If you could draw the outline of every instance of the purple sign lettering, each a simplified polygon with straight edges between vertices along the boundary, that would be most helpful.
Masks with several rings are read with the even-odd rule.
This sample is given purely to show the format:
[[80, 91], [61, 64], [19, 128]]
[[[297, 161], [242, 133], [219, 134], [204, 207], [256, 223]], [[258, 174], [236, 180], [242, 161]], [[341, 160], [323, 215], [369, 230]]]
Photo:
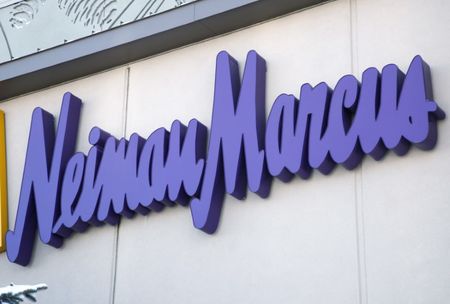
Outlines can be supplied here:
[[225, 52], [218, 53], [217, 60], [214, 101], [208, 149], [207, 128], [194, 118], [186, 127], [179, 121], [174, 121], [169, 132], [161, 127], [145, 139], [134, 133], [128, 140], [123, 138], [119, 140], [97, 127], [90, 130], [89, 141], [92, 146], [86, 155], [75, 150], [81, 105], [81, 101], [69, 93], [64, 94], [58, 126], [55, 134], [53, 116], [38, 107], [33, 113], [15, 227], [7, 235], [7, 254], [10, 261], [22, 265], [29, 264], [37, 229], [42, 243], [57, 247], [73, 232], [82, 232], [92, 225], [117, 224], [121, 216], [130, 217], [137, 213], [145, 215], [152, 211], [157, 212], [173, 204], [190, 205], [194, 226], [208, 233], [213, 233], [217, 229], [225, 194], [230, 194], [239, 199], [245, 199], [247, 189], [264, 198], [269, 195], [272, 176], [287, 182], [296, 175], [306, 179], [314, 168], [325, 174], [329, 174], [337, 163], [348, 169], [356, 168], [366, 153], [379, 161], [389, 149], [400, 155], [404, 155], [412, 144], [423, 150], [433, 149], [437, 140], [437, 121], [446, 116], [433, 100], [429, 67], [420, 56], [415, 56], [405, 76], [395, 65], [386, 65], [381, 73], [374, 68], [367, 69], [363, 74], [361, 83], [350, 74], [340, 79], [333, 91], [323, 82], [314, 87], [308, 84], [302, 85], [299, 99], [292, 95], [282, 94], [275, 100], [266, 122], [265, 103], [266, 63], [254, 50], [248, 55], [241, 83], [237, 61]]

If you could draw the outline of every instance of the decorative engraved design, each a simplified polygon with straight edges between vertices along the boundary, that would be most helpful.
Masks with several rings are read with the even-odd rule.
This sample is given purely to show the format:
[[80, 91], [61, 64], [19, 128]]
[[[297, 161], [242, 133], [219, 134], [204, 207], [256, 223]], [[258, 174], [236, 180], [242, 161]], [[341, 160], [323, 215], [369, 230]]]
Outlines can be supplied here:
[[101, 30], [112, 22], [112, 17], [116, 14], [117, 10], [116, 4], [117, 0], [58, 0], [58, 4], [59, 8], [65, 11], [66, 16], [70, 17], [72, 22], [75, 23], [82, 22], [84, 26], [90, 26], [95, 30], [98, 26], [100, 30]]
[[13, 57], [10, 44], [9, 43], [7, 36], [3, 27], [2, 23], [0, 21], [0, 28], [1, 36], [3, 36], [3, 40], [6, 47], [8, 51], [10, 59], [13, 59]]
[[12, 7], [12, 11], [10, 12], [11, 16], [9, 20], [12, 27], [17, 28], [22, 28], [27, 25], [32, 21], [39, 10], [40, 5], [46, 1], [44, 0], [25, 0], [19, 2]]
[[[144, 6], [135, 18], [134, 20], [137, 20], [153, 14], [158, 12], [162, 5], [164, 4], [165, 0], [149, 0]], [[182, 5], [182, 1], [178, 0], [175, 0], [178, 5]]]
[[15, 59], [57, 46], [134, 21], [146, 18], [199, 0], [74, 0], [9, 0], [5, 1], [0, 0], [0, 4], [5, 3], [0, 8], [0, 63]]
[[[163, 4], [165, 4], [166, 0], [149, 0], [142, 9], [139, 13], [134, 20], [136, 20], [150, 16], [159, 12]], [[185, 0], [174, 0], [174, 7], [177, 7], [182, 5], [187, 1]]]
[[[130, 0], [128, 4], [121, 11], [117, 18], [111, 24], [109, 27], [110, 28], [114, 27], [115, 25], [125, 23], [122, 21], [120, 21], [121, 18], [129, 9], [134, 10], [142, 5], [142, 3], [145, 3], [142, 8], [139, 9], [137, 14], [133, 20], [134, 21], [153, 15], [168, 9], [167, 7], [170, 7], [172, 2], [172, 8], [176, 8], [189, 2], [198, 1], [196, 0], [146, 0], [136, 1], [132, 7], [132, 5], [135, 0]], [[167, 5], [165, 9], [162, 9], [163, 5]]]

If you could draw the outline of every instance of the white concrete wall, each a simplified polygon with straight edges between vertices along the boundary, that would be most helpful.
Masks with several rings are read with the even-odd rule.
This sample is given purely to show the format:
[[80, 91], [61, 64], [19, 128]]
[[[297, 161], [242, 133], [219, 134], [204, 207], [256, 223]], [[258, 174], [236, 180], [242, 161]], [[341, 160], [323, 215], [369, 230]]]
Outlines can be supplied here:
[[[269, 199], [264, 200], [252, 194], [242, 203], [228, 196], [225, 201], [221, 222], [217, 234], [209, 236], [193, 228], [189, 209], [179, 206], [165, 210], [161, 213], [122, 221], [119, 229], [112, 227], [95, 228], [66, 240], [64, 248], [59, 250], [37, 243], [31, 267], [25, 268], [8, 263], [5, 255], [0, 255], [0, 284], [46, 282], [50, 288], [37, 296], [41, 303], [110, 303], [114, 297], [116, 303], [387, 303], [449, 303], [450, 292], [450, 122], [446, 120], [439, 124], [440, 139], [435, 151], [425, 152], [414, 149], [403, 158], [390, 154], [378, 163], [367, 157], [354, 172], [339, 168], [326, 177], [317, 172], [309, 181], [295, 180], [287, 184], [275, 181]], [[340, 0], [310, 9], [94, 76], [2, 103], [0, 107], [6, 112], [10, 222], [14, 222], [32, 108], [40, 105], [57, 116], [63, 92], [70, 91], [84, 100], [78, 149], [87, 152], [87, 135], [90, 128], [97, 125], [117, 136], [137, 132], [145, 137], [161, 125], [168, 128], [175, 118], [187, 123], [192, 117], [210, 125], [216, 53], [225, 49], [243, 65], [247, 51], [255, 48], [267, 61], [267, 110], [280, 92], [298, 94], [301, 83], [327, 81], [332, 87], [343, 74], [353, 73], [359, 77], [364, 69], [371, 66], [380, 68], [389, 63], [396, 63], [405, 71], [414, 55], [419, 54], [431, 65], [435, 100], [450, 115], [450, 2], [443, 0]]]

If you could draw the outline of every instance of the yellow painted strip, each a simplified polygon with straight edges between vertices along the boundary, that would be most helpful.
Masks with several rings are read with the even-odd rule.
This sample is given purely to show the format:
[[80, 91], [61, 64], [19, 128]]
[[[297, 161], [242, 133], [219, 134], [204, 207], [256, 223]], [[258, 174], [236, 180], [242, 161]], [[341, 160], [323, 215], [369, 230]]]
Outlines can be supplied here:
[[7, 205], [7, 185], [6, 162], [6, 148], [5, 125], [5, 116], [3, 111], [0, 111], [0, 253], [6, 251], [6, 233], [8, 229], [8, 212]]

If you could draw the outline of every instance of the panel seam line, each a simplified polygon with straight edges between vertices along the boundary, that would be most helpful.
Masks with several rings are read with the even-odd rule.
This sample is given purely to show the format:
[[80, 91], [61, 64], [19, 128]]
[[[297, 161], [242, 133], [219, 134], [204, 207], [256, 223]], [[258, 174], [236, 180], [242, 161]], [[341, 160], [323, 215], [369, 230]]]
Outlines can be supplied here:
[[[115, 228], [114, 233], [113, 247], [112, 260], [111, 281], [110, 300], [110, 304], [115, 304], [116, 287], [117, 279], [118, 254], [118, 249], [120, 229], [120, 220], [118, 224]], [[123, 109], [122, 122], [122, 137], [125, 138], [127, 133], [127, 128], [128, 106], [129, 88], [130, 70], [129, 66], [125, 68], [124, 83]]]

